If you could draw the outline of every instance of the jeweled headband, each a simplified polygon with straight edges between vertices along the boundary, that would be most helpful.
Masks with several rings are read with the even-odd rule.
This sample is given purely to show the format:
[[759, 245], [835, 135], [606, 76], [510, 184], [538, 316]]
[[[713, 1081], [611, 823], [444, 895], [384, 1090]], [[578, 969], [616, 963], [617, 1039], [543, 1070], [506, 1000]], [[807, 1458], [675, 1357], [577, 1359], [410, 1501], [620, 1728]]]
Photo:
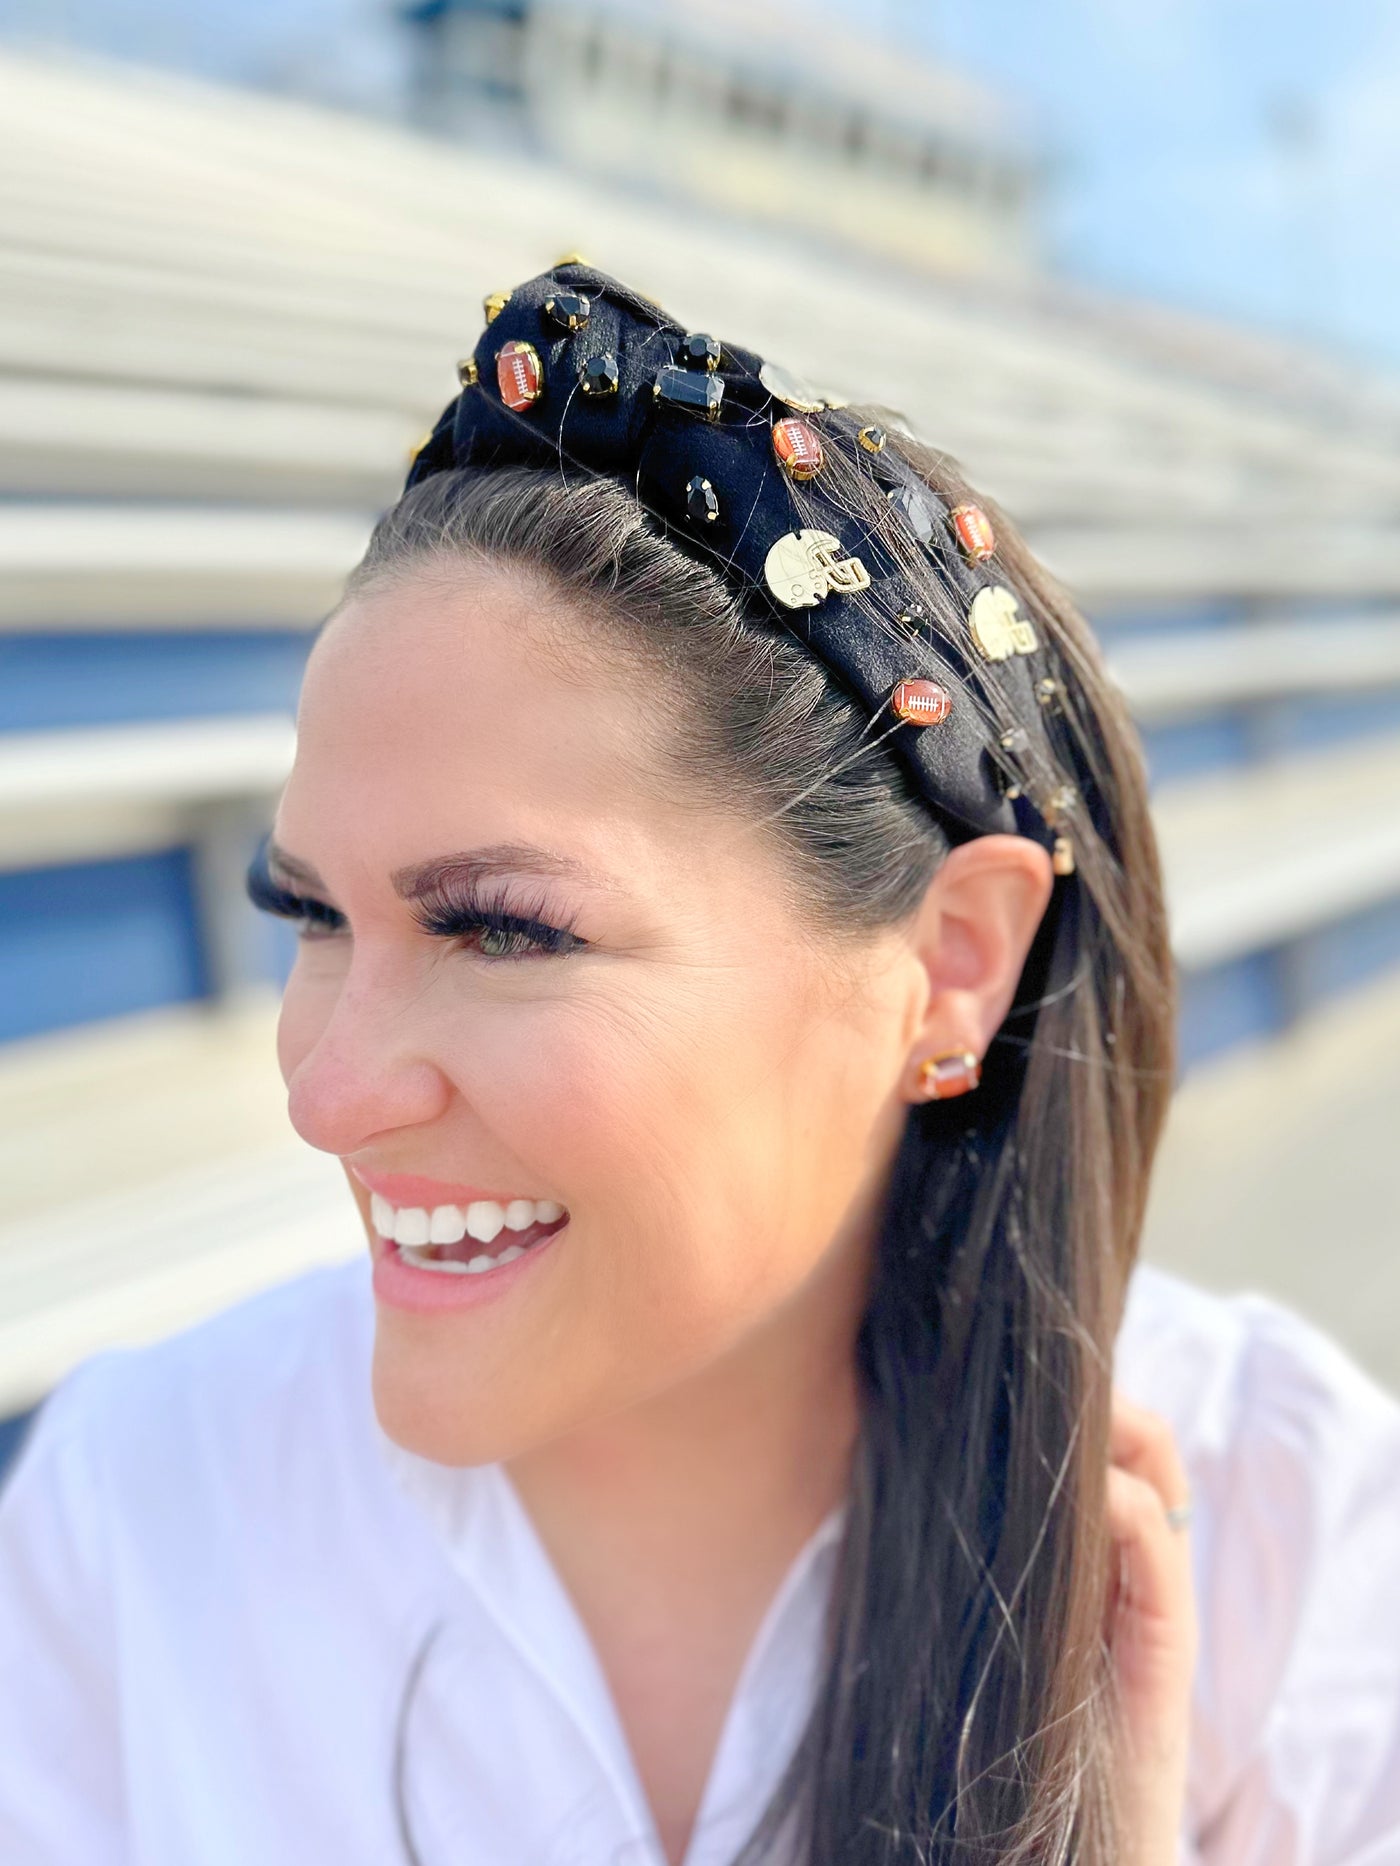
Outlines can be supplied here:
[[[546, 272], [485, 300], [486, 326], [471, 357], [458, 364], [461, 388], [415, 454], [404, 489], [437, 471], [472, 466], [568, 464], [621, 481], [675, 543], [714, 566], [824, 663], [837, 685], [855, 697], [954, 842], [997, 831], [1028, 834], [1053, 850], [1056, 873], [1073, 872], [1072, 844], [1059, 830], [1074, 799], [1049, 740], [1049, 718], [1063, 691], [1045, 664], [1043, 646], [1012, 589], [997, 579], [993, 529], [979, 506], [944, 503], [890, 446], [885, 431], [847, 415], [842, 399], [820, 393], [745, 347], [684, 327], [643, 294], [570, 254]], [[830, 443], [837, 436], [853, 470], [870, 474], [900, 534], [871, 528], [840, 495]], [[949, 599], [946, 616], [928, 615], [920, 587], [899, 564], [900, 551], [925, 553]]]

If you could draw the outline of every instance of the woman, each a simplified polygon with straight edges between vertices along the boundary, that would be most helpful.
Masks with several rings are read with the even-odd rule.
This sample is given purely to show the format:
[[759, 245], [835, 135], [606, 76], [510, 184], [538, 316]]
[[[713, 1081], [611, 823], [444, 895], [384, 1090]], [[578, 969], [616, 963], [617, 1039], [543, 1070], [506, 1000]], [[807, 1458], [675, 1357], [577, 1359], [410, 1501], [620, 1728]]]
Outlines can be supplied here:
[[293, 1124], [343, 1164], [373, 1262], [309, 1274], [151, 1349], [95, 1357], [47, 1401], [1, 1510], [0, 1856], [34, 1861], [643, 1862], [648, 1866], [1073, 1860], [1079, 1866], [1379, 1864], [1400, 1855], [1398, 1613], [1376, 1555], [1396, 1547], [1400, 1412], [1319, 1335], [1262, 1298], [1221, 1300], [1132, 1265], [1172, 1064], [1172, 968], [1138, 746], [1084, 624], [992, 507], [886, 415], [844, 407], [574, 258], [492, 300], [474, 357], [308, 660], [293, 769], [249, 889], [302, 933], [277, 1035]]

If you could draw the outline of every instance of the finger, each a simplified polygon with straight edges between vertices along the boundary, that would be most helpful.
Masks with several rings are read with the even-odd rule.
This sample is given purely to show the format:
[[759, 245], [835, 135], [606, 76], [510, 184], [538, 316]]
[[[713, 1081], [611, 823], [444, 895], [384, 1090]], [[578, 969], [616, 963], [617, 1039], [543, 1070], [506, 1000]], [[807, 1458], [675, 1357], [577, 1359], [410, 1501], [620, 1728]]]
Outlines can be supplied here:
[[1114, 1387], [1110, 1414], [1109, 1453], [1112, 1463], [1153, 1485], [1162, 1509], [1182, 1507], [1190, 1500], [1190, 1482], [1170, 1423], [1158, 1413], [1136, 1404]]
[[1167, 1525], [1159, 1493], [1152, 1483], [1118, 1466], [1109, 1467], [1107, 1489], [1108, 1528], [1113, 1545], [1113, 1567], [1105, 1630], [1122, 1687], [1129, 1699], [1152, 1705], [1186, 1689], [1194, 1663], [1197, 1633], [1186, 1537]]
[[1129, 1833], [1173, 1835], [1180, 1831], [1190, 1753], [1191, 1690], [1196, 1654], [1196, 1633], [1188, 1570], [1180, 1557], [1179, 1540], [1166, 1525], [1160, 1495], [1149, 1481], [1111, 1464], [1107, 1473], [1108, 1517], [1119, 1584], [1112, 1592], [1105, 1631], [1116, 1705], [1113, 1726], [1121, 1795]]

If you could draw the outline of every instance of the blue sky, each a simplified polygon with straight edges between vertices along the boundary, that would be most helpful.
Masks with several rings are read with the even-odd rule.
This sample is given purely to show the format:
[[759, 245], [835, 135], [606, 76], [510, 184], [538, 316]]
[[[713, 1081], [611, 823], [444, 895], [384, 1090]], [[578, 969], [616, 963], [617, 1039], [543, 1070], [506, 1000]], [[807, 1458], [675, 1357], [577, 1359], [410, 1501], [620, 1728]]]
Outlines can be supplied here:
[[[915, 40], [1012, 94], [1057, 158], [1047, 217], [1049, 251], [1060, 269], [1114, 289], [1251, 322], [1400, 366], [1400, 250], [1395, 203], [1400, 197], [1400, 0], [806, 0], [809, 4]], [[0, 32], [64, 29], [75, 39], [243, 80], [299, 87], [309, 81], [343, 98], [370, 97], [397, 81], [399, 59], [379, 0], [228, 0], [200, 7], [176, 0], [0, 0]]]
[[839, 11], [920, 39], [947, 59], [1013, 92], [1058, 153], [1061, 168], [1049, 212], [1052, 252], [1065, 271], [1139, 294], [1255, 322], [1400, 364], [1400, 6], [1389, 0], [839, 0]]

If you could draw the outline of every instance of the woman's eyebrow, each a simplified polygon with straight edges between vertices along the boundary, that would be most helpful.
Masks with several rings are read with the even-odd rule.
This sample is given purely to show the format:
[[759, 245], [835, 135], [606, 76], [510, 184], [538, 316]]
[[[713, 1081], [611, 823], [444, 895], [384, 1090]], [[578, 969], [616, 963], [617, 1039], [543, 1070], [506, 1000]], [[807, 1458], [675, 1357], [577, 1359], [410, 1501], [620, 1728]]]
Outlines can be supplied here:
[[[471, 883], [505, 875], [518, 874], [568, 878], [611, 891], [620, 891], [620, 884], [610, 877], [594, 873], [577, 859], [525, 843], [504, 842], [431, 858], [392, 870], [389, 879], [396, 894], [408, 903], [440, 891], [447, 881]], [[268, 837], [267, 862], [294, 883], [326, 891], [324, 882], [311, 864], [283, 849], [274, 838]]]

